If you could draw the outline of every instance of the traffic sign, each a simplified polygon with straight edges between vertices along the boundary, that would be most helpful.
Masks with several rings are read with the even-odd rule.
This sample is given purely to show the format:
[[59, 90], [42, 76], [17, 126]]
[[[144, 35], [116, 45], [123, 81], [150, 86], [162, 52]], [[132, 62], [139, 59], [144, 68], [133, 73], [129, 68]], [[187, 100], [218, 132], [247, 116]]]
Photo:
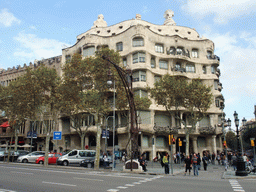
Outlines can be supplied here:
[[53, 140], [61, 140], [62, 138], [62, 132], [60, 131], [54, 131], [53, 134]]
[[109, 130], [103, 129], [102, 132], [102, 138], [107, 138], [105, 137], [109, 138]]

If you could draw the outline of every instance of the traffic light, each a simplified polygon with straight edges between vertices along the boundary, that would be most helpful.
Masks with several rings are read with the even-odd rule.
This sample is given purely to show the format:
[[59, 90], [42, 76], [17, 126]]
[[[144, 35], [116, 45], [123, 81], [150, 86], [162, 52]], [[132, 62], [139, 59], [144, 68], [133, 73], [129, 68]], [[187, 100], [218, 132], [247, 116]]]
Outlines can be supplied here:
[[175, 138], [172, 138], [172, 144], [175, 144]]
[[254, 140], [251, 140], [251, 145], [252, 147], [255, 146]]
[[227, 145], [226, 146], [226, 141], [224, 141], [223, 146], [225, 149]]
[[169, 145], [173, 144], [172, 143], [173, 135], [169, 135]]

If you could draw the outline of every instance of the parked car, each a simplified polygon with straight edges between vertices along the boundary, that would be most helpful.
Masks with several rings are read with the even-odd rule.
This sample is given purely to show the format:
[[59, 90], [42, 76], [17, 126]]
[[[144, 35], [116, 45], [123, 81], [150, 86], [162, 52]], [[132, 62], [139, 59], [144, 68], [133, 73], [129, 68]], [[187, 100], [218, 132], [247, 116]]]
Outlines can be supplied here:
[[[95, 155], [94, 158], [89, 159], [87, 158], [88, 159], [84, 159], [80, 162], [80, 166], [85, 167], [92, 168], [94, 167]], [[108, 160], [106, 166], [109, 166], [112, 162], [112, 157], [110, 156], [108, 156]], [[104, 166], [103, 156], [101, 154], [100, 159], [100, 166]]]
[[[57, 160], [61, 155], [62, 157], [62, 154], [60, 153], [49, 153], [48, 156], [48, 164], [56, 164]], [[38, 157], [36, 160], [36, 163], [39, 164], [44, 164], [45, 156], [40, 156], [42, 157]]]
[[41, 156], [44, 156], [45, 154], [45, 152], [43, 151], [36, 151], [29, 153], [29, 154], [18, 157], [17, 162], [27, 163], [30, 162], [35, 163], [36, 159]]
[[9, 158], [9, 161], [13, 162], [17, 161], [18, 157], [25, 155], [26, 155], [30, 152], [29, 151], [23, 150], [19, 150], [15, 151], [11, 151]]
[[94, 158], [96, 153], [96, 151], [94, 150], [75, 150], [77, 149], [70, 151], [69, 153], [58, 158], [57, 163], [58, 165], [62, 165], [67, 166], [70, 164], [79, 164], [82, 160], [89, 159], [89, 160]]
[[4, 161], [7, 157], [5, 151], [0, 151], [0, 161]]

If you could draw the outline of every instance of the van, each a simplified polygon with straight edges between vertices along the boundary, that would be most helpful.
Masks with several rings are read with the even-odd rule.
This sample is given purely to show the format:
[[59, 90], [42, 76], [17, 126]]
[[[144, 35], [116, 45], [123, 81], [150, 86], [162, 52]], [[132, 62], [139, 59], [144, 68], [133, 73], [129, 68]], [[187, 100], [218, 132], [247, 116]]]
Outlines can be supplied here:
[[57, 163], [58, 165], [62, 165], [67, 166], [70, 164], [78, 164], [83, 160], [93, 160], [95, 159], [96, 151], [94, 150], [76, 150], [76, 149], [71, 151], [65, 155], [62, 156], [58, 158]]

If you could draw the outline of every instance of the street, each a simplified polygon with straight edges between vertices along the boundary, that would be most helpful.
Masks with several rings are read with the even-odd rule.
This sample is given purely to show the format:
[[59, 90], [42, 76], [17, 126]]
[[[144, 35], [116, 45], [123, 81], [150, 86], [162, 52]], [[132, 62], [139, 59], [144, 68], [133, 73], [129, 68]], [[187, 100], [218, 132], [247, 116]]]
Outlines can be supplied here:
[[90, 169], [75, 167], [56, 167], [58, 168], [53, 167], [45, 168], [41, 166], [36, 166], [29, 164], [0, 164], [0, 191], [32, 192], [37, 191], [37, 192], [50, 191], [83, 191], [90, 192], [113, 191], [125, 191], [129, 192], [136, 191], [144, 192], [151, 191], [188, 191], [192, 192], [205, 191], [213, 192], [240, 191], [247, 191], [245, 192], [255, 191], [255, 178], [251, 179], [250, 178], [238, 179], [222, 179], [221, 177], [223, 173], [223, 166], [209, 166], [208, 171], [200, 171], [198, 176], [193, 176], [193, 174], [185, 176], [182, 172], [174, 176], [170, 175], [158, 174], [154, 175], [148, 174], [134, 174], [101, 170], [97, 171]]

